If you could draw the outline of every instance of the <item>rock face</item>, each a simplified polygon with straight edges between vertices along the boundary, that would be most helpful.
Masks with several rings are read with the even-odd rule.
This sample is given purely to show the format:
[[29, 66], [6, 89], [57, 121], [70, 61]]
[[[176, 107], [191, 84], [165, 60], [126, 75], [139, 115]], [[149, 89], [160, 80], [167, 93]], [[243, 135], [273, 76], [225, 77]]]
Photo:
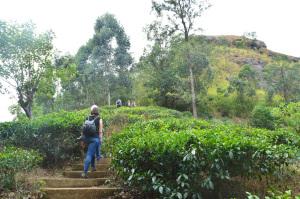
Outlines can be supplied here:
[[300, 57], [295, 57], [291, 56], [276, 52], [269, 50], [268, 51], [268, 55], [271, 57], [275, 58], [276, 57], [280, 57], [278, 56], [283, 57], [284, 57], [288, 60], [293, 62], [297, 62], [300, 61]]
[[296, 62], [300, 61], [300, 58], [286, 55], [268, 50], [266, 45], [265, 42], [255, 39], [250, 39], [243, 36], [226, 35], [216, 36], [206, 36], [202, 35], [204, 36], [200, 36], [200, 38], [210, 43], [214, 43], [218, 45], [223, 45], [235, 47], [246, 48], [254, 50], [256, 50], [261, 53], [265, 53], [269, 55], [269, 56], [273, 58], [278, 56], [287, 58], [287, 60], [291, 61]]
[[252, 49], [256, 50], [263, 49], [267, 48], [266, 44], [262, 41], [255, 39], [249, 39], [243, 36], [236, 36], [230, 35], [227, 35], [223, 36], [201, 36], [201, 37], [210, 42], [213, 42], [220, 45], [227, 45], [232, 46], [243, 47]]
[[252, 40], [248, 41], [248, 46], [252, 49], [256, 49], [267, 48], [266, 44], [262, 41], [258, 40], [254, 39], [256, 40]]
[[264, 67], [266, 64], [265, 62], [259, 59], [252, 58], [248, 57], [236, 57], [238, 58], [234, 58], [233, 61], [241, 66], [244, 65], [251, 65], [254, 69], [258, 71], [262, 71]]

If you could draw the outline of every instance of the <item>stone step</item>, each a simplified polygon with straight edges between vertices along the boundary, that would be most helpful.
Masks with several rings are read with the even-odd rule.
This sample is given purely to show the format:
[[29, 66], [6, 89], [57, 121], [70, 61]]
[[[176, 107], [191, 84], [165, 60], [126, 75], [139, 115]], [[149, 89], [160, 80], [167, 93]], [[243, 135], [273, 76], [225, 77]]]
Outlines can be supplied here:
[[[104, 178], [108, 176], [108, 172], [106, 171], [96, 171], [92, 172], [88, 172], [88, 177], [91, 178]], [[64, 171], [63, 174], [63, 176], [70, 178], [81, 178], [82, 171]]]
[[50, 188], [58, 188], [75, 187], [90, 187], [95, 186], [104, 185], [107, 178], [90, 178], [86, 179], [78, 178], [39, 178], [39, 181], [41, 181], [45, 182], [45, 187]]
[[[107, 170], [109, 168], [110, 164], [96, 164], [96, 169], [101, 171], [103, 170]], [[83, 170], [83, 164], [75, 164], [71, 166], [71, 169], [74, 171], [78, 171]]]
[[[98, 164], [110, 164], [111, 162], [111, 158], [102, 158], [98, 161], [95, 162]], [[77, 164], [83, 164], [84, 162], [84, 160], [79, 160], [81, 161], [77, 161]]]
[[46, 198], [49, 199], [99, 199], [105, 197], [112, 196], [117, 192], [121, 191], [122, 190], [118, 188], [108, 187], [94, 187], [84, 188], [80, 188], [76, 187], [78, 188], [43, 188], [42, 191], [46, 193]]

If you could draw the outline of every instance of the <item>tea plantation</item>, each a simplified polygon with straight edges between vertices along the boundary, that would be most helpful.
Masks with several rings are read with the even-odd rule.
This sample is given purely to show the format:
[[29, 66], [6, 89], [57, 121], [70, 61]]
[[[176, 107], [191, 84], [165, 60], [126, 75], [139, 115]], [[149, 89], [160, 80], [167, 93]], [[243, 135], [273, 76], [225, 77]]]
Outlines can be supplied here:
[[[190, 113], [184, 113], [160, 107], [139, 107], [133, 108], [123, 107], [118, 109], [111, 107], [102, 107], [100, 113], [105, 123], [104, 141], [102, 148], [104, 155], [112, 157], [112, 165], [119, 177], [129, 187], [156, 198], [200, 198], [212, 194], [220, 194], [220, 187], [234, 179], [241, 178], [252, 179], [278, 175], [290, 165], [295, 165], [299, 161], [300, 135], [285, 128], [277, 128], [273, 130], [254, 128], [239, 125], [218, 123], [212, 121], [198, 120], [192, 118]], [[8, 122], [0, 124], [0, 145], [2, 149], [0, 153], [1, 189], [13, 188], [13, 179], [8, 183], [2, 183], [18, 172], [31, 169], [38, 165], [45, 167], [56, 167], [76, 159], [80, 155], [77, 141], [84, 118], [89, 113], [88, 109], [78, 111], [53, 113], [28, 121]], [[11, 162], [22, 162], [15, 167]], [[13, 151], [17, 151], [17, 156], [11, 155]], [[7, 146], [18, 147], [13, 148]]]

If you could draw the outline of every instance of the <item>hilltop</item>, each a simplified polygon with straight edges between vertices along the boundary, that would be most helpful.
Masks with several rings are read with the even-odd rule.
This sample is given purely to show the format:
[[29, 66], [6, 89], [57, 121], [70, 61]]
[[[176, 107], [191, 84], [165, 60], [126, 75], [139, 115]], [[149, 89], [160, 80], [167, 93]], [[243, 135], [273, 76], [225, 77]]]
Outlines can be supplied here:
[[280, 56], [285, 56], [288, 60], [293, 61], [295, 62], [300, 61], [300, 57], [296, 57], [272, 51], [268, 49], [266, 43], [263, 41], [255, 39], [250, 39], [243, 36], [229, 35], [221, 35], [217, 36], [200, 36], [205, 40], [215, 44], [222, 45], [226, 45], [231, 47], [246, 48], [258, 51], [263, 54], [263, 53], [267, 54], [271, 57], [274, 58]]
[[223, 84], [227, 85], [226, 80], [231, 76], [237, 74], [243, 65], [249, 65], [259, 73], [257, 74], [261, 74], [263, 69], [266, 65], [274, 62], [277, 60], [284, 60], [289, 63], [296, 63], [300, 61], [300, 58], [272, 51], [268, 49], [266, 43], [262, 41], [255, 39], [250, 39], [243, 36], [228, 35], [212, 36], [203, 36], [197, 36], [195, 37], [203, 41], [205, 41], [212, 46], [212, 52], [210, 57], [210, 61], [211, 65], [214, 70], [215, 74], [214, 80], [214, 84], [219, 87]]

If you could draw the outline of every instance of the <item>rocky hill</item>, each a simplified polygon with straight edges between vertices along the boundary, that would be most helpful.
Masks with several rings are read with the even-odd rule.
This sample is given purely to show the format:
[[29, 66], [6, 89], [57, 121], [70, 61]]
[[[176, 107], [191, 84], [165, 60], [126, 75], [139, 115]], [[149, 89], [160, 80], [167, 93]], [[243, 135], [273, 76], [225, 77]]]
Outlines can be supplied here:
[[242, 36], [226, 35], [221, 36], [198, 36], [198, 38], [207, 42], [212, 46], [212, 52], [210, 56], [210, 62], [215, 74], [214, 83], [217, 87], [222, 87], [227, 86], [228, 82], [228, 78], [238, 73], [240, 69], [243, 65], [247, 64], [251, 66], [260, 74], [261, 74], [264, 67], [268, 64], [275, 62], [280, 59], [280, 60], [284, 60], [288, 63], [293, 63], [300, 62], [300, 58], [287, 55], [275, 52], [268, 49], [266, 44], [262, 41], [255, 39], [250, 39]]
[[287, 55], [269, 50], [267, 49], [267, 45], [262, 41], [255, 39], [251, 39], [241, 36], [227, 35], [224, 35], [220, 36], [203, 36], [204, 39], [208, 41], [216, 44], [223, 45], [225, 44], [232, 47], [241, 47], [248, 48], [250, 49], [259, 51], [261, 53], [265, 53], [274, 58], [280, 56], [285, 56], [288, 60], [293, 61], [295, 62], [300, 61], [300, 57], [296, 57]]

